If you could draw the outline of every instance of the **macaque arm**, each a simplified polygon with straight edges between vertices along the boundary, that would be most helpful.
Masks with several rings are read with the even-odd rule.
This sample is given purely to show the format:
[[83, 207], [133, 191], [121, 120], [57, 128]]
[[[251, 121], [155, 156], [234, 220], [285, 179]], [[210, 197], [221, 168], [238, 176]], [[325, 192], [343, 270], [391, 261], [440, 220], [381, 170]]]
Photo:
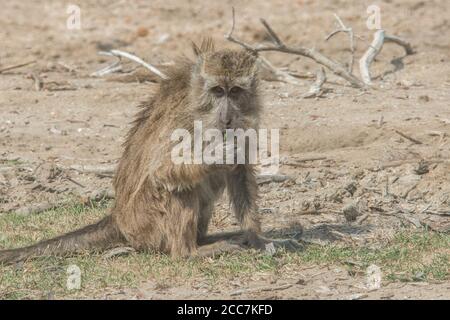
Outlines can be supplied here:
[[252, 166], [246, 165], [238, 165], [232, 170], [231, 170], [227, 176], [227, 189], [234, 213], [243, 230], [256, 234], [260, 233], [261, 229], [258, 214], [257, 216], [258, 210], [256, 202], [257, 194], [257, 184], [254, 169]]
[[155, 178], [156, 182], [165, 188], [170, 191], [178, 191], [189, 190], [205, 179], [209, 175], [222, 169], [215, 165], [193, 164], [175, 164], [169, 160], [171, 162], [163, 164], [159, 170], [155, 174]]

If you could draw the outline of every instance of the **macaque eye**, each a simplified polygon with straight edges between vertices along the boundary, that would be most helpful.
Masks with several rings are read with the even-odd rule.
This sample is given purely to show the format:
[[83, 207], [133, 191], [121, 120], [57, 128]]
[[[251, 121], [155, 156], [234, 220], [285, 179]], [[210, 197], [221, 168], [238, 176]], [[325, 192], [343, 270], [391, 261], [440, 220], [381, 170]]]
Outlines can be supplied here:
[[243, 91], [243, 89], [239, 87], [235, 86], [230, 89], [230, 94], [235, 95], [237, 95]]
[[221, 97], [225, 94], [225, 90], [223, 88], [219, 86], [214, 86], [216, 87], [211, 88], [211, 92], [217, 97]]

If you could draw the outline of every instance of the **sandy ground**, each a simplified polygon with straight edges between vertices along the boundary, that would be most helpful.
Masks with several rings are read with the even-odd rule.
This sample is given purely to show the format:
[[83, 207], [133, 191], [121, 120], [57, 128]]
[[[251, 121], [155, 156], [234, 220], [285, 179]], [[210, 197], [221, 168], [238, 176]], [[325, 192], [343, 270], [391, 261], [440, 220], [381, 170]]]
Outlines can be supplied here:
[[[202, 35], [210, 35], [220, 44], [229, 46], [222, 37], [230, 28], [230, 7], [235, 4], [237, 15], [236, 35], [253, 43], [265, 39], [258, 18], [265, 17], [287, 42], [315, 48], [339, 61], [348, 61], [348, 40], [342, 33], [326, 43], [323, 38], [335, 28], [334, 11], [365, 40], [357, 40], [357, 58], [365, 51], [373, 34], [365, 26], [369, 1], [247, 1], [245, 5], [235, 1], [167, 1], [97, 1], [76, 1], [81, 8], [81, 30], [67, 30], [65, 4], [57, 1], [2, 2], [0, 14], [0, 68], [35, 60], [34, 64], [0, 73], [0, 212], [27, 210], [37, 204], [58, 203], [70, 198], [86, 198], [111, 186], [110, 175], [87, 174], [68, 169], [72, 165], [108, 165], [116, 163], [121, 153], [121, 143], [140, 102], [150, 97], [156, 85], [150, 82], [118, 81], [121, 74], [99, 78], [91, 77], [91, 73], [110, 63], [110, 59], [97, 55], [98, 51], [114, 48], [132, 52], [152, 63], [170, 62], [176, 55], [190, 54], [189, 43], [200, 39]], [[291, 177], [287, 182], [261, 184], [261, 206], [265, 230], [281, 230], [299, 222], [304, 228], [303, 240], [316, 243], [344, 242], [379, 247], [400, 228], [426, 226], [439, 232], [448, 232], [450, 228], [450, 161], [450, 4], [447, 0], [423, 1], [380, 1], [382, 26], [389, 33], [404, 37], [412, 43], [418, 53], [403, 58], [403, 49], [393, 44], [387, 44], [372, 67], [376, 90], [365, 92], [347, 86], [345, 82], [328, 72], [325, 95], [317, 99], [301, 99], [314, 79], [299, 79], [300, 85], [263, 81], [262, 86], [265, 104], [263, 127], [280, 129], [281, 156], [284, 162], [298, 165], [282, 165], [280, 172]], [[449, 283], [391, 284], [376, 292], [365, 292], [360, 287], [358, 278], [348, 278], [337, 269], [295, 271], [309, 280], [302, 284], [277, 292], [237, 294], [232, 298], [450, 298]], [[214, 294], [201, 292], [201, 288], [176, 288], [158, 293], [147, 282], [141, 289], [114, 293], [117, 297], [166, 298], [205, 298], [228, 297], [226, 289]], [[271, 52], [265, 56], [276, 65], [304, 74], [315, 74], [318, 65], [308, 59]], [[220, 203], [211, 231], [236, 227], [226, 204]], [[364, 216], [350, 224], [342, 213], [342, 207], [355, 202]], [[278, 285], [288, 280], [286, 275], [272, 283], [262, 276], [251, 285]], [[31, 74], [39, 75], [43, 82], [43, 90], [36, 90]], [[418, 140], [422, 143], [416, 144], [400, 136], [395, 129]], [[321, 156], [326, 159], [298, 163], [298, 159]], [[132, 71], [137, 65], [126, 62], [124, 71]]]

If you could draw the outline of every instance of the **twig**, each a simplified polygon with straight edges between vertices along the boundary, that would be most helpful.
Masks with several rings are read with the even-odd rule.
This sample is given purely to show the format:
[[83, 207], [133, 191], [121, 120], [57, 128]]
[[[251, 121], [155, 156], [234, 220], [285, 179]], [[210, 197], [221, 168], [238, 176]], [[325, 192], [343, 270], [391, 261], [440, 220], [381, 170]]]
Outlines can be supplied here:
[[271, 291], [284, 290], [289, 288], [293, 286], [293, 284], [285, 284], [283, 285], [282, 285], [274, 287], [266, 286], [268, 287], [262, 287], [243, 289], [237, 290], [233, 292], [230, 293], [230, 296], [234, 296], [241, 295], [247, 293], [262, 292], [267, 291]]
[[167, 81], [168, 77], [154, 66], [144, 61], [140, 58], [132, 54], [119, 50], [111, 50], [107, 52], [103, 51], [99, 52], [100, 55], [113, 56], [119, 59], [112, 64], [102, 69], [91, 74], [91, 76], [95, 76], [98, 77], [121, 70], [122, 70], [121, 62], [121, 58], [123, 57], [133, 61], [143, 66], [147, 69], [161, 78]]
[[160, 77], [155, 74], [148, 72], [148, 70], [144, 68], [137, 68], [137, 69], [130, 72], [119, 74], [108, 78], [106, 81], [118, 82], [127, 83], [132, 82], [136, 82], [141, 83], [149, 81], [152, 82], [159, 82], [160, 78]]
[[260, 21], [266, 29], [268, 33], [271, 38], [273, 43], [277, 45], [277, 47], [281, 48], [285, 47], [284, 43], [282, 42], [278, 36], [271, 27], [265, 20], [261, 18]]
[[233, 34], [235, 27], [235, 9], [236, 8], [232, 7], [232, 26], [228, 34], [226, 35], [225, 36], [226, 39], [230, 41], [240, 45], [246, 49], [253, 52], [257, 53], [257, 50], [253, 47], [237, 39], [233, 36]]
[[385, 35], [384, 40], [386, 43], [389, 42], [395, 43], [398, 45], [402, 46], [405, 50], [406, 54], [409, 55], [414, 54], [415, 52], [412, 47], [412, 45], [408, 42], [396, 36], [390, 35]]
[[427, 134], [431, 136], [438, 136], [442, 138], [440, 139], [445, 138], [446, 134], [445, 132], [437, 131], [433, 130], [429, 130], [428, 132], [427, 130]]
[[426, 207], [419, 212], [421, 214], [427, 211], [432, 205], [432, 203], [429, 203]]
[[43, 88], [43, 82], [42, 80], [37, 73], [33, 72], [30, 74], [29, 74], [27, 78], [32, 79], [34, 84], [35, 91], [41, 91]]
[[318, 97], [323, 93], [322, 86], [326, 81], [326, 76], [325, 71], [323, 67], [320, 67], [317, 73], [316, 80], [310, 88], [309, 92], [303, 95], [302, 98], [309, 98]]
[[[99, 77], [118, 71], [122, 70], [121, 61], [121, 57], [117, 57], [116, 55], [116, 61], [110, 65], [107, 66], [91, 74], [91, 76], [98, 77]], [[105, 55], [112, 56], [108, 53], [102, 52], [99, 52], [99, 55]]]
[[385, 116], [381, 115], [378, 121], [378, 128], [381, 128], [383, 126], [384, 122], [384, 117]]
[[326, 157], [310, 157], [308, 158], [303, 158], [297, 159], [293, 158], [292, 161], [283, 161], [282, 164], [285, 165], [296, 167], [307, 168], [311, 168], [309, 167], [304, 165], [303, 163], [306, 162], [322, 160], [326, 160], [328, 158]]
[[365, 84], [360, 80], [346, 70], [343, 66], [320, 53], [314, 49], [306, 48], [300, 46], [292, 47], [286, 46], [280, 39], [275, 32], [265, 20], [261, 18], [261, 22], [264, 26], [272, 39], [273, 45], [262, 45], [255, 47], [240, 40], [234, 37], [233, 33], [235, 26], [235, 11], [233, 7], [232, 12], [232, 27], [229, 33], [224, 37], [229, 41], [237, 44], [254, 53], [269, 51], [275, 51], [298, 55], [307, 57], [326, 67], [338, 76], [343, 78], [349, 82], [353, 86], [359, 88], [364, 88]]
[[327, 160], [327, 157], [323, 156], [318, 156], [320, 157], [308, 157], [304, 158], [294, 159], [296, 163], [297, 162], [305, 162], [314, 161], [323, 160]]
[[310, 72], [301, 73], [301, 72], [289, 70], [286, 70], [287, 73], [295, 78], [304, 79], [314, 79], [315, 77], [315, 75]]
[[450, 217], [450, 210], [447, 212], [432, 211], [427, 209], [422, 213], [428, 214], [437, 215], [437, 216]]
[[[274, 79], [280, 81], [297, 85], [299, 84], [299, 81], [288, 73], [280, 70], [272, 65], [265, 57], [259, 56], [258, 59], [262, 68], [272, 75], [272, 77], [264, 77], [270, 81]], [[234, 31], [235, 25], [235, 9], [236, 8], [232, 7], [232, 27], [229, 33], [225, 36], [228, 40], [233, 39], [232, 35]], [[239, 44], [250, 51], [254, 51], [254, 49], [246, 45], [246, 44], [235, 39], [233, 42]], [[279, 40], [275, 34], [274, 38]], [[272, 34], [271, 35], [272, 38]]]
[[297, 215], [318, 215], [324, 213], [328, 212], [326, 211], [328, 210], [316, 210], [312, 209], [314, 210], [304, 210], [296, 212]]
[[0, 73], [11, 70], [18, 68], [19, 68], [32, 64], [36, 62], [34, 59], [33, 61], [31, 61], [24, 63], [19, 64], [10, 66], [0, 69]]
[[350, 27], [346, 27], [345, 25], [340, 18], [335, 12], [334, 16], [340, 26], [340, 28], [334, 31], [328, 35], [325, 39], [325, 41], [327, 41], [336, 34], [340, 32], [343, 32], [348, 34], [350, 43], [350, 47], [351, 55], [349, 64], [348, 69], [349, 73], [353, 73], [354, 57], [354, 53], [355, 49], [354, 44], [354, 36], [353, 29]]
[[416, 189], [419, 184], [420, 183], [416, 183], [405, 191], [402, 196], [403, 199], [406, 199], [412, 190]]
[[261, 76], [264, 80], [271, 81], [279, 81], [296, 85], [299, 85], [300, 83], [295, 77], [291, 75], [287, 72], [281, 70], [272, 65], [267, 59], [259, 55], [258, 60], [259, 61], [263, 71], [267, 71], [267, 74], [262, 73]]
[[291, 177], [286, 175], [278, 174], [259, 174], [261, 175], [257, 175], [256, 179], [258, 184], [263, 184], [273, 182], [280, 183], [288, 180], [292, 178]]
[[72, 165], [68, 167], [66, 167], [60, 166], [61, 169], [65, 169], [65, 170], [69, 169], [77, 171], [83, 173], [105, 174], [112, 174], [114, 173], [116, 169], [116, 165]]
[[369, 215], [367, 212], [366, 214], [362, 214], [364, 215], [358, 217], [356, 221], [356, 223], [360, 225], [361, 224], [369, 217]]
[[414, 143], [415, 144], [423, 144], [422, 142], [407, 135], [397, 130], [394, 130], [395, 132], [404, 138]]
[[75, 180], [68, 176], [66, 176], [66, 179], [71, 182], [82, 188], [85, 188], [85, 186]]
[[140, 58], [134, 55], [120, 50], [117, 50], [113, 49], [115, 50], [111, 50], [108, 52], [102, 52], [102, 54], [107, 55], [109, 55], [119, 57], [123, 57], [135, 62], [143, 66], [161, 78], [165, 80], [169, 79], [168, 76], [163, 73], [158, 69], [152, 65], [144, 61]]
[[57, 64], [61, 66], [70, 72], [73, 72], [77, 71], [77, 68], [69, 65], [61, 61], [57, 62]]
[[[397, 167], [406, 164], [417, 163], [421, 160], [417, 159], [409, 159], [405, 160], [400, 160], [388, 162], [377, 167], [373, 168], [367, 168], [368, 170], [377, 172], [378, 171], [386, 169], [391, 168]], [[442, 159], [422, 159], [423, 162], [424, 161], [429, 164], [444, 163], [450, 163], [450, 160]]]

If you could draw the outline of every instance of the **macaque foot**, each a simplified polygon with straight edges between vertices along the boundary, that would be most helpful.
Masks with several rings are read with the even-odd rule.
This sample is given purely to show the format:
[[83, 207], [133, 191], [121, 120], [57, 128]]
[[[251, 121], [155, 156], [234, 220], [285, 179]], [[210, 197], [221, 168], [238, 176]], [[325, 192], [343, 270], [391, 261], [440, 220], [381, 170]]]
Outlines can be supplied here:
[[194, 257], [212, 257], [220, 255], [220, 254], [229, 253], [242, 250], [242, 246], [226, 241], [219, 241], [214, 243], [201, 246], [197, 248], [197, 252], [194, 255]]
[[303, 246], [297, 241], [293, 239], [268, 239], [261, 236], [255, 233], [248, 233], [244, 240], [244, 244], [251, 248], [268, 252], [273, 253], [281, 249], [284, 250], [294, 252], [292, 251], [297, 251], [303, 249]]

